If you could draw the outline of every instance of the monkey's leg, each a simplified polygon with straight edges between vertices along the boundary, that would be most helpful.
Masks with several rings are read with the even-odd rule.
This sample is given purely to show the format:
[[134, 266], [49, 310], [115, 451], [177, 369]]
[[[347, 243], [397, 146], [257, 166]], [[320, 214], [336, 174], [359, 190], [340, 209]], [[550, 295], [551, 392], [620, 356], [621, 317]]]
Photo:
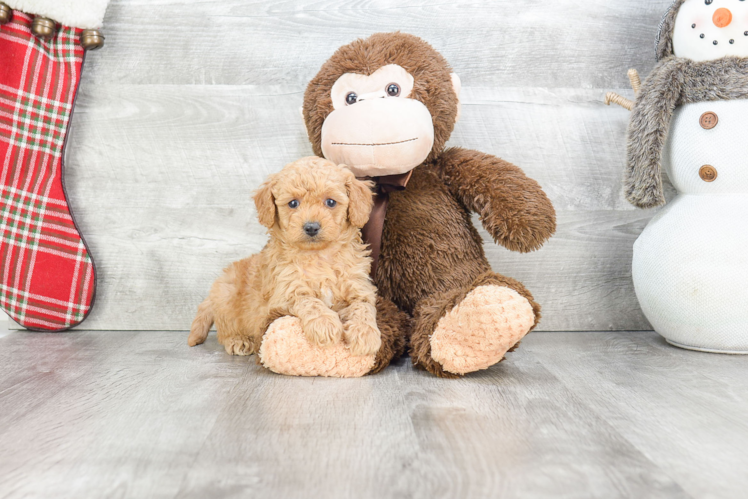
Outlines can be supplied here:
[[369, 374], [373, 374], [377, 373], [388, 366], [393, 359], [401, 357], [405, 351], [406, 340], [410, 335], [412, 324], [410, 316], [398, 309], [396, 305], [387, 299], [377, 297], [377, 325], [381, 333], [382, 345], [376, 356], [375, 362]]
[[514, 350], [522, 338], [535, 327], [540, 318], [540, 306], [534, 302], [532, 295], [517, 281], [492, 272], [486, 272], [464, 288], [438, 294], [422, 300], [415, 309], [413, 330], [410, 342], [410, 354], [415, 365], [420, 366], [437, 376], [453, 377], [488, 368], [502, 361], [506, 353]]
[[259, 351], [259, 358], [262, 365], [276, 373], [297, 376], [316, 376], [354, 378], [379, 372], [388, 365], [393, 358], [403, 354], [410, 320], [406, 314], [398, 310], [395, 305], [385, 299], [377, 298], [377, 324], [382, 336], [382, 346], [376, 355], [366, 356], [353, 356], [347, 346], [342, 342], [326, 347], [321, 347], [310, 344], [303, 333], [299, 319], [291, 316], [277, 316], [269, 318], [267, 327]]

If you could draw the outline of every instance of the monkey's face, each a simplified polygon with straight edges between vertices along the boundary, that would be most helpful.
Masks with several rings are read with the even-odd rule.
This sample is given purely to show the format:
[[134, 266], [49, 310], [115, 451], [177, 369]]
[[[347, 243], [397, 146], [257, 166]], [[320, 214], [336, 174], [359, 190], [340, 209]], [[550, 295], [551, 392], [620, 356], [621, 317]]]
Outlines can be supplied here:
[[358, 176], [379, 176], [401, 174], [409, 171], [422, 163], [430, 153], [434, 144], [434, 126], [431, 114], [423, 103], [411, 97], [414, 86], [414, 77], [399, 65], [389, 63], [370, 75], [351, 73], [343, 74], [332, 86], [331, 95], [333, 110], [324, 121], [321, 132], [321, 146], [324, 156], [333, 162], [347, 165]]
[[421, 164], [435, 159], [442, 153], [459, 116], [460, 81], [444, 58], [426, 42], [412, 35], [399, 33], [374, 33], [369, 38], [356, 40], [336, 51], [307, 86], [302, 113], [314, 154], [345, 165], [359, 177], [376, 177], [406, 173]]

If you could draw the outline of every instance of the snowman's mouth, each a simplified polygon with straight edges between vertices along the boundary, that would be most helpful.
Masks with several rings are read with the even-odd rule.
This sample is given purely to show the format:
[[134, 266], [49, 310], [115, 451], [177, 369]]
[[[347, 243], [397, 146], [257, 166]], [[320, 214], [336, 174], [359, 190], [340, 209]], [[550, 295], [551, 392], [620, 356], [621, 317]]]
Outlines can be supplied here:
[[[711, 45], [718, 46], [722, 43], [727, 43], [731, 45], [734, 45], [740, 41], [740, 40], [733, 36], [728, 39], [723, 39], [721, 40], [715, 37], [709, 37], [703, 32], [699, 34], [699, 38], [703, 40], [708, 43], [711, 42]], [[748, 42], [748, 29], [743, 34], [742, 38], [746, 39]], [[696, 28], [694, 24], [694, 30]]]

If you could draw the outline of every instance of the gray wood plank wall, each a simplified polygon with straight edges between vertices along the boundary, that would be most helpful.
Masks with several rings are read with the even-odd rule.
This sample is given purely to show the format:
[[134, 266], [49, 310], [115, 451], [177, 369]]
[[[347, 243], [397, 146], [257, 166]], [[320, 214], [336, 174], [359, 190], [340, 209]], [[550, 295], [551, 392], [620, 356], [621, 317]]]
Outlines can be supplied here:
[[654, 213], [634, 210], [621, 196], [627, 111], [602, 105], [604, 91], [613, 90], [632, 97], [625, 71], [634, 66], [645, 76], [654, 65], [654, 40], [659, 20], [671, 0], [536, 1], [390, 0], [375, 1], [113, 0], [105, 19], [106, 48], [88, 56], [67, 155], [67, 186], [77, 218], [98, 264], [98, 296], [95, 310], [83, 328], [114, 330], [145, 329], [187, 329], [196, 307], [221, 269], [230, 262], [260, 250], [266, 240], [249, 195], [265, 177], [288, 162], [311, 153], [299, 112], [305, 85], [338, 46], [375, 32], [400, 30], [421, 36], [443, 53], [463, 81], [463, 115], [449, 143], [490, 153], [519, 165], [545, 188], [558, 210], [559, 232], [543, 250], [527, 255], [514, 254], [487, 241], [486, 248], [495, 271], [523, 280], [545, 309], [541, 330], [637, 330], [650, 328], [637, 303], [630, 275], [631, 245]]

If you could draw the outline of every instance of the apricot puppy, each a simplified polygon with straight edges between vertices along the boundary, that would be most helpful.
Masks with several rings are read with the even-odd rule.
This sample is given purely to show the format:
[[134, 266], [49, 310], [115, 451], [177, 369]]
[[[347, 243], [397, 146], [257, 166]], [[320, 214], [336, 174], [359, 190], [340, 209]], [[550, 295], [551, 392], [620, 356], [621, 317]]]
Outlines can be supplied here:
[[269, 229], [269, 242], [260, 253], [232, 264], [213, 285], [208, 297], [200, 306], [192, 325], [188, 343], [193, 346], [204, 342], [211, 327], [215, 323], [219, 341], [230, 355], [249, 355], [258, 351], [267, 326], [276, 318], [286, 315], [299, 318], [305, 336], [312, 345], [325, 346], [344, 340], [353, 355], [362, 356], [375, 354], [381, 346], [381, 335], [376, 323], [375, 288], [369, 277], [371, 262], [368, 248], [361, 242], [360, 229], [367, 222], [372, 206], [371, 184], [360, 181], [346, 168], [317, 157], [308, 157], [289, 164], [280, 172], [269, 177], [254, 196], [260, 223]]

